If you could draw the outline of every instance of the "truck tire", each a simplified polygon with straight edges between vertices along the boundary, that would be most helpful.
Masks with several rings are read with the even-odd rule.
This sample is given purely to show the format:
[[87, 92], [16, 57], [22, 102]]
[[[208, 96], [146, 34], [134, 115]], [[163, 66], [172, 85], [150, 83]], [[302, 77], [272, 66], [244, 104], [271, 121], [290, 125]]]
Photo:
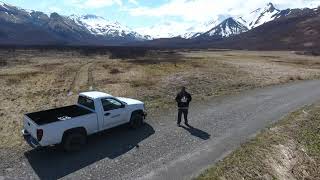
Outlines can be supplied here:
[[130, 122], [130, 126], [132, 129], [136, 129], [142, 126], [143, 124], [143, 115], [141, 113], [137, 112], [133, 112], [131, 116]]
[[69, 133], [64, 136], [62, 144], [64, 151], [69, 152], [73, 152], [80, 151], [83, 146], [87, 143], [87, 137], [85, 133], [81, 132], [71, 132], [73, 133]]

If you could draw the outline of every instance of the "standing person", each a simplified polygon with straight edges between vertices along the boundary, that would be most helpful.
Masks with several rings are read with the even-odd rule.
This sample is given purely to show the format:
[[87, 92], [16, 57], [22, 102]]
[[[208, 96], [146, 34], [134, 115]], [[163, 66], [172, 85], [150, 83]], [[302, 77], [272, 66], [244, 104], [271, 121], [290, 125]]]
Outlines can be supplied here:
[[180, 126], [182, 113], [184, 115], [185, 125], [187, 126], [191, 126], [188, 123], [188, 115], [189, 103], [190, 103], [192, 99], [191, 95], [187, 92], [185, 87], [182, 87], [180, 92], [177, 95], [175, 100], [176, 100], [178, 107], [178, 116], [177, 125]]

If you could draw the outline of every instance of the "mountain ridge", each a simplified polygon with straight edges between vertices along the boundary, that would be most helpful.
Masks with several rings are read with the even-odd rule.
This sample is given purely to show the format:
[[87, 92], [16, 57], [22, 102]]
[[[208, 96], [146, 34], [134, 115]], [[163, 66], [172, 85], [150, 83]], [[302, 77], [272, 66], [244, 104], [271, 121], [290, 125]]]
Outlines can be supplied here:
[[[88, 22], [81, 22], [77, 21], [73, 18], [55, 13], [47, 14], [39, 11], [27, 10], [1, 2], [0, 7], [0, 36], [1, 44], [26, 44], [31, 43], [32, 45], [41, 44], [48, 42], [55, 44], [74, 45], [81, 45], [85, 44], [98, 45], [107, 45], [111, 44], [114, 45], [136, 41], [142, 41], [147, 40], [148, 37], [143, 36], [136, 32], [129, 30], [129, 28], [125, 28], [119, 23], [109, 23], [109, 28], [107, 24], [108, 20], [104, 22], [105, 27], [102, 27], [100, 33], [94, 33], [94, 30], [99, 31], [98, 27], [89, 26]], [[102, 33], [102, 28], [107, 32], [112, 32], [110, 33]], [[18, 27], [20, 27], [18, 32], [17, 29]], [[99, 19], [101, 23], [103, 21]]]
[[[43, 44], [80, 45], [126, 45], [131, 43], [136, 44], [135, 42], [143, 42], [154, 39], [149, 35], [143, 35], [137, 31], [123, 25], [116, 21], [111, 21], [103, 17], [97, 16], [93, 14], [64, 16], [57, 13], [46, 13], [38, 11], [23, 9], [0, 1], [0, 44], [28, 44], [32, 45]], [[245, 15], [239, 16], [228, 16], [214, 17], [209, 21], [191, 27], [185, 24], [177, 29], [171, 28], [176, 25], [172, 23], [164, 23], [163, 27], [159, 29], [158, 26], [154, 26], [153, 33], [169, 31], [169, 38], [164, 38], [161, 36], [157, 37], [164, 39], [158, 42], [164, 43], [172, 41], [182, 43], [186, 40], [191, 40], [189, 42], [218, 41], [239, 35], [257, 28], [271, 22], [312, 13], [314, 10], [306, 8], [302, 9], [289, 9], [279, 10], [271, 3], [267, 3], [265, 7], [259, 8]]]

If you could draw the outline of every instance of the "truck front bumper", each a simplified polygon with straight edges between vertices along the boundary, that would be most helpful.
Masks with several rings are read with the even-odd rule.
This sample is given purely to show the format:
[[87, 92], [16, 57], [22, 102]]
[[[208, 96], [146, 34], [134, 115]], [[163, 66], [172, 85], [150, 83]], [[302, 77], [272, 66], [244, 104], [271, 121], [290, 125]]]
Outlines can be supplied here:
[[37, 148], [41, 146], [37, 140], [31, 136], [29, 132], [24, 129], [21, 131], [24, 138], [27, 143], [33, 148]]

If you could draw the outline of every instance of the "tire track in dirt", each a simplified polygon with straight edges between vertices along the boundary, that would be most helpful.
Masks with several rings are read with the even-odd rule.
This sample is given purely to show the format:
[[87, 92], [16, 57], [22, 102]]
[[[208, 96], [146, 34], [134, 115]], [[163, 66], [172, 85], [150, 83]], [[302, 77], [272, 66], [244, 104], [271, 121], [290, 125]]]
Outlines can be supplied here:
[[68, 95], [72, 95], [73, 93], [77, 93], [84, 90], [92, 90], [93, 88], [93, 83], [92, 66], [95, 64], [91, 62], [89, 62], [81, 66], [80, 67], [78, 71], [77, 71], [71, 84], [68, 93]]
[[93, 70], [95, 66], [95, 65], [93, 62], [90, 67], [88, 69], [88, 80], [87, 84], [89, 88], [89, 90], [94, 90], [95, 88], [94, 80], [93, 75]]

